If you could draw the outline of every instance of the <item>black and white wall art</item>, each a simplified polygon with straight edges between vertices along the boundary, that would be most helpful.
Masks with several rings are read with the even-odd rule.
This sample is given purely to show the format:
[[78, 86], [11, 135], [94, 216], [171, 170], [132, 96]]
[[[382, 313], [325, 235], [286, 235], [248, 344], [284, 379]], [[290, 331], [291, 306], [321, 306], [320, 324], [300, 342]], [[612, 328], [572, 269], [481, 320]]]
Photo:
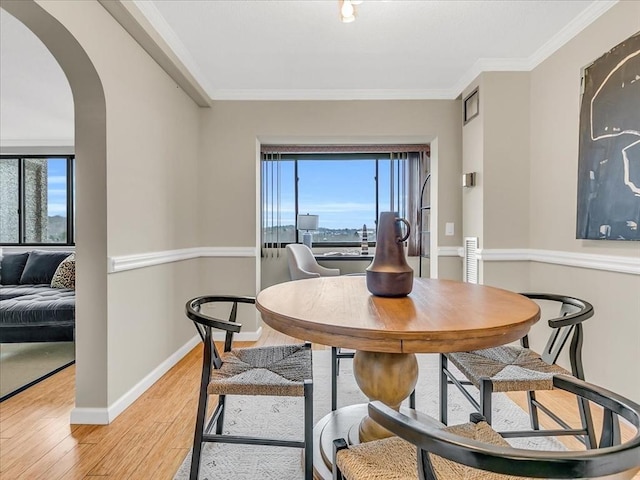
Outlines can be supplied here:
[[580, 111], [577, 214], [576, 239], [640, 240], [640, 31], [603, 55], [584, 69], [583, 88]]

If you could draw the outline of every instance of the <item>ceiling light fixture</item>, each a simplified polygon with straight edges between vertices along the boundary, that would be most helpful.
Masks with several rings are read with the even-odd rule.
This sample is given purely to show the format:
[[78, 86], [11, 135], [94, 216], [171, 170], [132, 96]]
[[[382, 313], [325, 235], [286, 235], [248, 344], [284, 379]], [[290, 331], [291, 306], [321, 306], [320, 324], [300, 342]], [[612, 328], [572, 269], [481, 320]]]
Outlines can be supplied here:
[[343, 23], [350, 23], [355, 21], [355, 17], [356, 13], [355, 5], [359, 5], [363, 0], [339, 0], [340, 18]]

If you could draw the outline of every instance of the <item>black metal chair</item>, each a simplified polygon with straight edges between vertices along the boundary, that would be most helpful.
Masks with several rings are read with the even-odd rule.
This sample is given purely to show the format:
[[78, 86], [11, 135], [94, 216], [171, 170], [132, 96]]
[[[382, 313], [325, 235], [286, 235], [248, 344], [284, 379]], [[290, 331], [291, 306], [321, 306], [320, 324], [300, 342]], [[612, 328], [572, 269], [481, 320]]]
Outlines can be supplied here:
[[[313, 479], [312, 439], [313, 421], [312, 399], [313, 393], [311, 344], [285, 345], [232, 349], [233, 334], [240, 331], [241, 325], [236, 320], [239, 304], [255, 304], [255, 299], [251, 297], [221, 295], [195, 297], [186, 303], [186, 314], [193, 322], [204, 343], [203, 363], [190, 474], [190, 480], [197, 480], [201, 460], [202, 442], [210, 442], [294, 447], [304, 449], [305, 480]], [[300, 441], [242, 436], [223, 434], [223, 427], [226, 395], [259, 395], [304, 397], [304, 440]], [[227, 321], [214, 318], [201, 312], [201, 306], [208, 304], [225, 304], [232, 307]], [[213, 339], [213, 329], [226, 331], [223, 354], [219, 354]], [[210, 419], [206, 421], [208, 399], [210, 395], [218, 395], [218, 403]], [[211, 432], [215, 424], [215, 433]]]
[[351, 350], [344, 350], [339, 347], [331, 347], [331, 369], [332, 367], [331, 374], [332, 381], [331, 388], [331, 410], [334, 411], [337, 409], [337, 377], [339, 376], [340, 362], [341, 359], [345, 358], [354, 359], [355, 352]]
[[[331, 388], [331, 408], [334, 412], [337, 408], [337, 377], [339, 376], [340, 362], [341, 359], [346, 358], [353, 359], [355, 355], [355, 351], [346, 349], [344, 350], [339, 347], [331, 347], [331, 369], [332, 367], [331, 374], [332, 381]], [[414, 389], [409, 398], [409, 407], [415, 409], [415, 398], [416, 394]]]
[[[640, 405], [609, 391], [567, 375], [553, 376], [554, 388], [562, 389], [603, 407], [603, 426], [598, 447], [590, 450], [560, 451], [526, 450], [511, 447], [501, 435], [494, 431], [479, 413], [473, 413], [469, 423], [447, 427], [434, 420], [428, 424], [406, 416], [377, 401], [369, 404], [369, 414], [376, 422], [399, 436], [360, 444], [349, 447], [344, 439], [334, 440], [334, 480], [397, 479], [446, 480], [480, 479], [487, 480], [506, 480], [517, 477], [565, 479], [570, 478], [599, 478], [612, 475], [617, 479], [631, 479], [640, 467]], [[635, 436], [621, 444], [617, 434], [619, 427], [619, 415], [636, 427]]]
[[[493, 392], [527, 391], [532, 431], [519, 431], [499, 432], [505, 437], [573, 435], [591, 449], [595, 444], [595, 437], [590, 409], [587, 401], [578, 397], [578, 404], [581, 421], [581, 428], [573, 428], [547, 407], [539, 402], [535, 394], [535, 390], [549, 390], [553, 388], [553, 375], [570, 373], [556, 364], [558, 357], [571, 335], [569, 356], [571, 365], [571, 374], [581, 380], [585, 379], [581, 353], [583, 338], [582, 322], [593, 316], [594, 312], [591, 304], [578, 298], [555, 294], [523, 293], [529, 299], [555, 302], [560, 305], [560, 315], [548, 320], [548, 325], [553, 330], [541, 356], [529, 349], [528, 336], [521, 338], [521, 346], [508, 345], [470, 352], [440, 354], [440, 421], [447, 425], [447, 384], [454, 384], [469, 401], [482, 415], [488, 424], [492, 424], [491, 400]], [[541, 430], [537, 410], [541, 410], [562, 427], [561, 430]], [[452, 363], [468, 380], [459, 380], [449, 369], [448, 362]], [[472, 385], [478, 388], [480, 393], [478, 402], [464, 386]]]

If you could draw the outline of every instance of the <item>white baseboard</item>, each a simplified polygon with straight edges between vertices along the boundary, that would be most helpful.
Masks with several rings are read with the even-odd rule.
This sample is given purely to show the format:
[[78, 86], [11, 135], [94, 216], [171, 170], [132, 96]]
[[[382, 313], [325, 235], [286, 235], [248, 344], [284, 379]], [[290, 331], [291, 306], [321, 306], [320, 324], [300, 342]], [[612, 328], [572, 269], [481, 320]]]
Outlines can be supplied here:
[[70, 414], [70, 424], [104, 425], [106, 425], [110, 423], [108, 408], [74, 408]]
[[[200, 342], [200, 336], [194, 336], [173, 354], [125, 394], [107, 408], [74, 408], [71, 413], [70, 418], [70, 424], [87, 424], [104, 425], [109, 424], [128, 407], [132, 404], [147, 390], [174, 366]], [[234, 341], [257, 341], [263, 331], [261, 326], [256, 332], [241, 332], [234, 335]], [[214, 334], [214, 340], [224, 340], [225, 333]]]
[[70, 424], [95, 424], [102, 425], [111, 423], [114, 419], [128, 407], [175, 365], [190, 351], [200, 342], [200, 336], [194, 336], [174, 353], [126, 393], [107, 408], [87, 408], [77, 407], [72, 410], [70, 418]]

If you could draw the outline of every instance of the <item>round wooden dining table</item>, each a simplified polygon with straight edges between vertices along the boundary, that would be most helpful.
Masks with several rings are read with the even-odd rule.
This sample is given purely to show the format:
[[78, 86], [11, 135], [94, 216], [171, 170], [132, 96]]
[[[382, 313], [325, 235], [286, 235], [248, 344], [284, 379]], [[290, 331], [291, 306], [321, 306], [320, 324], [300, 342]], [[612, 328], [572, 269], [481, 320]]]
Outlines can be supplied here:
[[[299, 280], [278, 284], [262, 290], [257, 296], [256, 305], [267, 325], [292, 337], [325, 345], [355, 349], [353, 369], [358, 386], [369, 399], [382, 401], [396, 410], [414, 389], [418, 376], [416, 353], [442, 353], [482, 349], [505, 344], [520, 339], [540, 317], [540, 309], [535, 302], [514, 292], [487, 286], [446, 280], [415, 278], [412, 291], [408, 296], [395, 298], [373, 296], [367, 289], [365, 276], [338, 276]], [[316, 478], [329, 478], [332, 459], [333, 438], [348, 437], [351, 443], [369, 441], [390, 436], [389, 432], [367, 416], [365, 404], [343, 408], [329, 414], [314, 426], [314, 467]], [[412, 417], [421, 418], [421, 414], [411, 411]]]

